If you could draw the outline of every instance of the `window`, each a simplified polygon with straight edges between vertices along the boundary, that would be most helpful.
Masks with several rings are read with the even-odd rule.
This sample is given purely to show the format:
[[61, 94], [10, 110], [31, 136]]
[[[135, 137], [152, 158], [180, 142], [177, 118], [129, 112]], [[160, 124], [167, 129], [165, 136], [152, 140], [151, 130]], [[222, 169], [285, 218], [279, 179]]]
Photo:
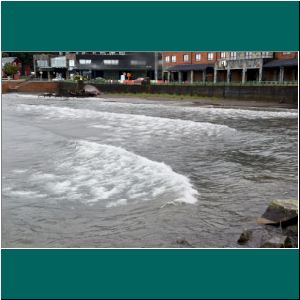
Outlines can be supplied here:
[[236, 59], [237, 57], [237, 52], [230, 52], [230, 59]]
[[248, 59], [252, 58], [252, 52], [246, 52], [245, 54], [245, 58]]
[[172, 56], [171, 59], [172, 62], [176, 62], [176, 56]]
[[170, 61], [170, 56], [166, 56], [165, 58], [165, 62], [169, 63]]
[[141, 66], [146, 65], [146, 61], [136, 60], [131, 60], [130, 63], [132, 65], [138, 65], [136, 66], [140, 65]]
[[75, 61], [73, 60], [69, 60], [69, 67], [74, 67], [75, 65]]
[[79, 63], [84, 65], [91, 64], [91, 60], [89, 59], [81, 59], [80, 58]]
[[106, 65], [118, 65], [119, 64], [119, 60], [105, 60], [102, 62]]
[[189, 60], [189, 55], [188, 54], [184, 54], [183, 56], [183, 60], [184, 62], [188, 62]]
[[265, 51], [263, 52], [261, 52], [261, 54], [263, 58], [273, 58], [273, 52]]
[[213, 52], [209, 52], [207, 58], [208, 56], [208, 60], [213, 60]]
[[48, 67], [48, 61], [46, 60], [37, 60], [37, 66], [40, 67]]
[[61, 68], [66, 67], [66, 57], [64, 56], [62, 57], [57, 57], [51, 58], [51, 65], [52, 67], [56, 67]]
[[226, 52], [221, 52], [221, 59], [225, 59], [226, 57]]
[[195, 57], [196, 61], [200, 61], [201, 59], [201, 54], [200, 53], [196, 53]]

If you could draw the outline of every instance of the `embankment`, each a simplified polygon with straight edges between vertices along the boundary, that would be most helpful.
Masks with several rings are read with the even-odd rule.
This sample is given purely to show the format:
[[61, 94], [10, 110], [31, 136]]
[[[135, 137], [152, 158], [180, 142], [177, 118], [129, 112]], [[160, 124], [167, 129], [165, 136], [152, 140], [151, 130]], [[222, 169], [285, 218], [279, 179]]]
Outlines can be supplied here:
[[[213, 86], [189, 85], [169, 85], [165, 84], [155, 85], [146, 85], [98, 84], [92, 84], [104, 93], [123, 94], [136, 94], [175, 95], [190, 96], [202, 98], [235, 99], [249, 101], [260, 101], [276, 103], [283, 103], [292, 104], [298, 107], [298, 86]], [[69, 96], [68, 91], [76, 88], [76, 84], [69, 82], [50, 82], [28, 81], [16, 84], [12, 81], [7, 82], [2, 82], [2, 92], [5, 93], [10, 92], [33, 93], [55, 93], [62, 96]]]
[[6, 81], [2, 82], [2, 93], [6, 93], [11, 92], [16, 93], [28, 93], [32, 94], [41, 93], [55, 93], [59, 91], [59, 83], [57, 82], [45, 81]]
[[[138, 94], [142, 93], [147, 94], [159, 94], [164, 95], [168, 94], [173, 95], [192, 96], [203, 98], [208, 98], [233, 99], [281, 103], [298, 104], [298, 86], [212, 86], [190, 85], [133, 85], [109, 84], [92, 84], [104, 93], [123, 93]], [[59, 82], [59, 93], [62, 95], [67, 95], [68, 91], [74, 87], [74, 83], [63, 82]]]

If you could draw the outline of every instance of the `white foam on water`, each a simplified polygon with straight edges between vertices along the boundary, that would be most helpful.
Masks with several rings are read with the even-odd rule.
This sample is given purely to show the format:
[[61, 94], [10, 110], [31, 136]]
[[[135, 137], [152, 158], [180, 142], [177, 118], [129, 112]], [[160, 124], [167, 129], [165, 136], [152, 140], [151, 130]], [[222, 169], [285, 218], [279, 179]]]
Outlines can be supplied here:
[[31, 175], [30, 179], [36, 181], [40, 182], [38, 181], [52, 180], [56, 178], [57, 176], [53, 174], [45, 173], [38, 173], [36, 174]]
[[197, 112], [198, 111], [204, 114], [209, 114], [213, 116], [224, 117], [222, 118], [240, 119], [244, 118], [245, 119], [262, 119], [285, 118], [297, 118], [298, 116], [298, 112], [282, 111], [276, 111], [254, 110], [244, 109], [222, 108], [209, 108], [203, 107], [201, 108], [197, 108]]
[[29, 170], [25, 169], [14, 169], [13, 172], [17, 174], [22, 174], [27, 172]]
[[39, 188], [43, 190], [51, 197], [58, 197], [69, 200], [76, 200], [91, 206], [100, 201], [105, 207], [110, 208], [122, 205], [137, 203], [143, 201], [157, 200], [163, 202], [172, 201], [190, 203], [196, 203], [198, 193], [193, 187], [188, 178], [173, 171], [171, 167], [161, 162], [156, 162], [119, 147], [80, 140], [71, 143], [64, 148], [63, 158], [54, 162], [55, 167], [52, 173], [56, 176], [49, 176], [49, 174], [36, 174], [28, 178], [35, 183], [39, 182]]
[[203, 134], [210, 136], [222, 135], [228, 133], [232, 134], [236, 132], [236, 130], [225, 125], [216, 124], [204, 122], [196, 122], [188, 120], [154, 117], [142, 115], [116, 113], [97, 111], [85, 109], [77, 109], [65, 107], [48, 106], [40, 105], [28, 105], [22, 104], [17, 106], [17, 110], [23, 113], [32, 112], [47, 119], [81, 119], [98, 120], [102, 123], [90, 124], [91, 127], [102, 129], [107, 129], [113, 127], [118, 128], [119, 131], [139, 130], [143, 135], [147, 132], [156, 132], [162, 134], [170, 135]]
[[[164, 112], [173, 111], [190, 112], [198, 114], [201, 116], [212, 117], [216, 116], [226, 118], [237, 119], [241, 118], [250, 119], [262, 119], [285, 118], [298, 118], [298, 110], [292, 109], [276, 109], [276, 111], [272, 110], [257, 109], [241, 108], [226, 108], [195, 106], [191, 107], [174, 105], [158, 103], [157, 104], [149, 103], [138, 103], [118, 102], [124, 100], [123, 98], [117, 99], [112, 102], [108, 102], [106, 98], [100, 98], [88, 97], [86, 98], [79, 98], [79, 100], [85, 100], [90, 101], [94, 104], [100, 107], [125, 108], [131, 108], [150, 109], [154, 109], [161, 108]], [[51, 100], [55, 99], [59, 100], [63, 99], [78, 100], [78, 98], [74, 97], [42, 97], [37, 95], [23, 94], [15, 93], [17, 94], [4, 94], [3, 99], [27, 98], [34, 99], [47, 99]]]
[[122, 205], [126, 205], [127, 203], [127, 199], [121, 199], [119, 200], [110, 202], [105, 206], [108, 208], [114, 207]]
[[55, 182], [50, 182], [46, 184], [47, 189], [51, 192], [55, 194], [63, 194], [70, 191], [76, 191], [77, 188], [73, 186], [70, 180], [63, 180], [65, 181]]
[[42, 194], [36, 191], [18, 190], [11, 190], [6, 193], [10, 196], [14, 197], [31, 198], [44, 198], [48, 195], [45, 194]]
[[272, 110], [241, 108], [220, 108], [212, 106], [208, 107], [198, 106], [189, 107], [191, 106], [179, 106], [159, 103], [155, 104], [149, 103], [140, 103], [137, 105], [136, 103], [110, 102], [101, 101], [95, 102], [98, 106], [115, 108], [150, 109], [155, 109], [159, 108], [164, 111], [169, 112], [179, 111], [180, 112], [189, 112], [196, 113], [200, 115], [210, 116], [218, 116], [226, 118], [230, 118], [237, 119], [235, 118], [258, 119], [283, 118], [298, 118], [298, 111], [294, 109], [276, 109], [277, 111]]

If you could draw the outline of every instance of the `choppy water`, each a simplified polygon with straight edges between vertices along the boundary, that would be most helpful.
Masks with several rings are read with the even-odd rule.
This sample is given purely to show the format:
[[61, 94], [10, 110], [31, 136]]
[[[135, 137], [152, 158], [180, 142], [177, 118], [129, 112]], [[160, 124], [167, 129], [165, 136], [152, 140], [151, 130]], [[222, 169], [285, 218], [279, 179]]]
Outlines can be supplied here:
[[29, 95], [5, 94], [2, 98], [2, 247], [179, 247], [176, 240], [185, 239], [194, 247], [238, 247], [236, 242], [242, 230], [253, 225], [272, 199], [297, 198], [298, 110], [277, 110], [231, 109], [195, 106], [189, 103], [115, 99], [87, 99], [41, 98]]

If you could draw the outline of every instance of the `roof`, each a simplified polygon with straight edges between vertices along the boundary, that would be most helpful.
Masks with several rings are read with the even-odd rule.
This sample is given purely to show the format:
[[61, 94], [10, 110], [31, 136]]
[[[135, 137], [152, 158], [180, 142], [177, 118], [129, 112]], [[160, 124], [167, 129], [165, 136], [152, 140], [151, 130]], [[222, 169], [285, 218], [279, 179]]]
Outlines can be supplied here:
[[169, 71], [189, 71], [193, 70], [195, 71], [200, 70], [204, 70], [208, 68], [213, 68], [214, 66], [214, 64], [182, 64], [178, 65], [175, 65], [168, 68], [166, 69]]
[[14, 62], [17, 58], [18, 57], [2, 57], [2, 67], [6, 66], [5, 65], [5, 64]]
[[298, 58], [295, 58], [291, 59], [278, 59], [270, 61], [265, 64], [264, 63], [264, 67], [268, 68], [275, 67], [283, 67], [294, 66], [298, 66]]

